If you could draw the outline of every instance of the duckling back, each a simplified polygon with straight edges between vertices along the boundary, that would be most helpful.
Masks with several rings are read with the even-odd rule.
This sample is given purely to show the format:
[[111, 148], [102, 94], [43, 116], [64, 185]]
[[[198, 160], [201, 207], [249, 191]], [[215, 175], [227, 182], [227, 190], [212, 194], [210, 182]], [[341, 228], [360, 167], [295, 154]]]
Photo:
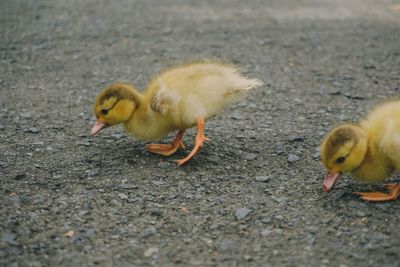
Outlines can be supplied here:
[[393, 100], [377, 106], [369, 115], [365, 120], [361, 122], [361, 126], [366, 130], [368, 134], [369, 142], [378, 147], [379, 152], [390, 158], [393, 162], [394, 167], [398, 170], [400, 170], [400, 100]]
[[250, 79], [242, 75], [235, 67], [231, 65], [208, 61], [200, 62], [183, 65], [167, 70], [158, 75], [150, 84], [147, 90], [150, 97], [159, 101], [169, 102], [168, 115], [172, 118], [177, 125], [182, 128], [189, 127], [195, 124], [196, 118], [201, 117], [207, 119], [217, 114], [221, 109], [230, 104], [239, 100], [246, 91], [261, 86], [262, 82], [257, 79]]

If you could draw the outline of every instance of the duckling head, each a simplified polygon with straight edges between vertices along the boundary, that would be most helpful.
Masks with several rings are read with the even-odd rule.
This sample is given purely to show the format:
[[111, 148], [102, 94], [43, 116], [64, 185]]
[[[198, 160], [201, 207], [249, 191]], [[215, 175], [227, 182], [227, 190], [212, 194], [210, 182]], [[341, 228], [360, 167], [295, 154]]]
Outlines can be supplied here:
[[125, 122], [131, 117], [135, 110], [139, 105], [141, 96], [139, 94], [131, 85], [127, 84], [120, 83], [116, 83], [111, 85], [102, 91], [96, 98], [94, 106], [94, 112], [97, 118], [96, 122], [91, 131], [91, 135], [94, 135], [106, 127], [114, 125]]
[[357, 168], [363, 161], [367, 152], [367, 135], [364, 130], [357, 126], [349, 124], [345, 124], [335, 128], [329, 133], [327, 135], [323, 141], [321, 147], [321, 159], [327, 170], [327, 174], [323, 183], [323, 190], [328, 193], [335, 184], [341, 173], [346, 173], [351, 172]]

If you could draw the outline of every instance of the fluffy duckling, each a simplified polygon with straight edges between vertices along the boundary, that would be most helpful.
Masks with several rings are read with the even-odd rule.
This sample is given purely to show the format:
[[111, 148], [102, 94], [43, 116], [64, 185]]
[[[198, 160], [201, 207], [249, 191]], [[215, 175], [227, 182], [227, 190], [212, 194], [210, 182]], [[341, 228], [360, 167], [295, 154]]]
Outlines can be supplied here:
[[182, 140], [185, 130], [197, 125], [197, 133], [194, 148], [185, 158], [177, 161], [180, 166], [193, 157], [208, 139], [204, 134], [205, 121], [217, 114], [224, 107], [238, 100], [247, 91], [262, 85], [262, 82], [257, 79], [249, 79], [239, 73], [238, 69], [231, 65], [212, 61], [202, 61], [177, 66], [163, 71], [153, 78], [143, 93], [139, 92], [135, 87], [129, 84], [117, 83], [111, 85], [99, 94], [95, 101], [94, 110], [97, 120], [91, 131], [91, 135], [94, 135], [106, 127], [122, 123], [127, 132], [142, 140], [154, 140], [162, 138], [171, 131], [179, 131], [171, 144], [149, 144], [145, 147], [150, 152], [168, 156], [176, 152], [179, 147], [185, 149]]
[[[332, 188], [339, 177], [341, 173], [350, 173], [358, 180], [364, 182], [381, 182], [391, 175], [396, 170], [400, 170], [400, 100], [396, 100], [379, 105], [362, 121], [358, 125], [348, 124], [343, 124], [333, 129], [325, 138], [322, 143], [321, 152], [322, 161], [328, 170], [323, 185], [323, 189], [326, 193]], [[373, 192], [356, 192], [362, 199], [372, 201], [381, 201], [396, 200], [400, 194], [400, 184], [389, 184], [385, 186], [389, 189], [389, 193]]]

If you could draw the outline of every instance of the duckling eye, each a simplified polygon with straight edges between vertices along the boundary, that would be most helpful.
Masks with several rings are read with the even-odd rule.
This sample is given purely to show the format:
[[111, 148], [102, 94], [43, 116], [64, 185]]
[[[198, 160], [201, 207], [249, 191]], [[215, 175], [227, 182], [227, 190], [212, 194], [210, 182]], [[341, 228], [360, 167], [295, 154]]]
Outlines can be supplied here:
[[102, 109], [101, 112], [103, 115], [107, 115], [108, 114], [108, 110], [106, 109]]
[[336, 163], [340, 164], [344, 162], [346, 158], [344, 157], [340, 157], [336, 159]]

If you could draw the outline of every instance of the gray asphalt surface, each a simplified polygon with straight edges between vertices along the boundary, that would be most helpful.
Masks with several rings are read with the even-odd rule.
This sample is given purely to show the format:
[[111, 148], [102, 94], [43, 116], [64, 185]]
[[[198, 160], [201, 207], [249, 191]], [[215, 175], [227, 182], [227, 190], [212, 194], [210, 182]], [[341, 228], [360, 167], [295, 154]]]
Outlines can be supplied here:
[[[0, 4], [0, 187], [0, 266], [325, 266], [400, 266], [400, 201], [385, 203], [368, 203], [359, 200], [352, 192], [383, 189], [382, 185], [358, 184], [346, 176], [331, 193], [323, 193], [321, 186], [324, 170], [319, 161], [318, 147], [325, 132], [340, 121], [358, 121], [374, 104], [400, 94], [400, 2], [392, 0], [286, 1], [222, 1], [125, 0], [47, 1], [2, 0]], [[151, 76], [161, 69], [177, 62], [203, 58], [218, 58], [238, 64], [248, 76], [262, 79], [266, 85], [253, 92], [243, 101], [229, 108], [206, 125], [206, 135], [212, 139], [196, 157], [183, 167], [177, 167], [172, 160], [184, 157], [185, 151], [168, 158], [147, 153], [144, 147], [146, 143], [125, 135], [120, 127], [107, 129], [95, 138], [88, 136], [94, 121], [92, 106], [95, 95], [108, 84], [117, 81], [129, 81], [143, 88]], [[184, 139], [187, 146], [192, 147], [195, 131], [191, 129]]]

